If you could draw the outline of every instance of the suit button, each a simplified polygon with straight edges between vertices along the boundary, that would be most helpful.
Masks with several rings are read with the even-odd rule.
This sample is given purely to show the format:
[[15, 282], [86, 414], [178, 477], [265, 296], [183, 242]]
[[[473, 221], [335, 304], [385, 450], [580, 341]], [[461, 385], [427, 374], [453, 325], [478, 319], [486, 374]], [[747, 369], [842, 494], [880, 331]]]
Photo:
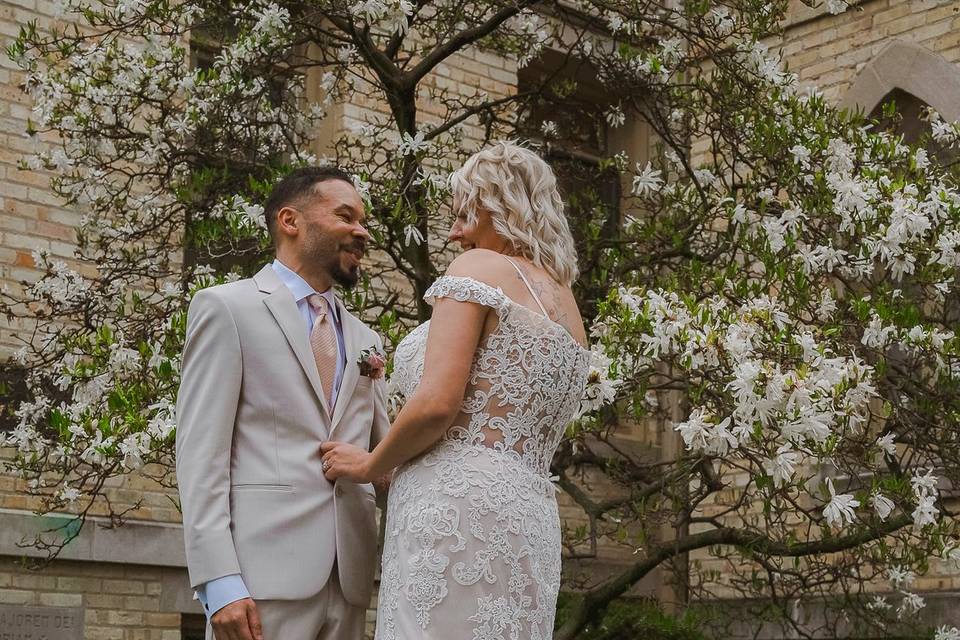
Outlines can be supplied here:
[[338, 486], [335, 490], [335, 495], [338, 497], [342, 497], [343, 493], [343, 489], [342, 488]]

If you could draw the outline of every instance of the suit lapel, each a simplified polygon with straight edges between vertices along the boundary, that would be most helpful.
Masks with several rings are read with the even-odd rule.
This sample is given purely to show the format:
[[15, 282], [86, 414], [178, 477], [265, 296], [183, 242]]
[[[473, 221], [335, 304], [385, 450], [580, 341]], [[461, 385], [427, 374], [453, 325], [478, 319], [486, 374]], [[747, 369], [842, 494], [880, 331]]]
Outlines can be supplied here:
[[331, 433], [335, 429], [345, 410], [346, 406], [351, 399], [354, 390], [359, 379], [359, 368], [357, 361], [363, 345], [359, 344], [359, 321], [345, 309], [338, 298], [337, 303], [344, 341], [346, 358], [341, 382], [331, 423]]
[[260, 290], [268, 294], [264, 299], [265, 304], [275, 319], [308, 379], [313, 390], [323, 407], [325, 416], [329, 417], [330, 413], [327, 401], [324, 395], [317, 367], [302, 318], [291, 293], [278, 278], [269, 263], [254, 278]]

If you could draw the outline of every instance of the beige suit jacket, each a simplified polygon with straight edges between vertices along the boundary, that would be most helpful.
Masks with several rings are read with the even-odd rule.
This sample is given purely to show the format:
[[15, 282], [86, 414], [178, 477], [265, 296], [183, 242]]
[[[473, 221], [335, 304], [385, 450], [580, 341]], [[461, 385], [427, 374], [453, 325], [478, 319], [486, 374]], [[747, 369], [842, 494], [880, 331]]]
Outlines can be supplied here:
[[318, 593], [328, 580], [336, 557], [343, 594], [351, 604], [367, 607], [372, 589], [376, 557], [375, 499], [372, 486], [326, 481], [321, 469], [320, 443], [332, 439], [371, 449], [385, 436], [388, 426], [384, 381], [361, 376], [357, 363], [361, 350], [374, 346], [382, 350], [381, 338], [340, 305], [346, 362], [335, 410], [330, 416], [304, 323], [291, 293], [268, 264], [255, 277], [198, 291], [189, 308], [177, 412], [176, 466], [182, 509], [188, 570], [193, 587], [222, 576], [239, 573], [254, 599], [302, 599]]

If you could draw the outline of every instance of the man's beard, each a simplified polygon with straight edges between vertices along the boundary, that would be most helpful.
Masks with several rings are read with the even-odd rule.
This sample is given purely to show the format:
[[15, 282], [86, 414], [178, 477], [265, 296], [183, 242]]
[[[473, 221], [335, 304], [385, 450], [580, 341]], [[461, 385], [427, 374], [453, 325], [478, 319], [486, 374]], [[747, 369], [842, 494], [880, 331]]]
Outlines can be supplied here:
[[359, 266], [352, 269], [344, 269], [341, 264], [341, 246], [336, 242], [322, 236], [311, 243], [306, 251], [311, 261], [320, 266], [331, 278], [335, 283], [348, 290], [353, 288], [359, 282]]
[[351, 270], [344, 270], [339, 263], [339, 253], [338, 258], [331, 264], [328, 271], [333, 280], [342, 287], [347, 290], [351, 289], [358, 283], [359, 277], [359, 267], [356, 267]]

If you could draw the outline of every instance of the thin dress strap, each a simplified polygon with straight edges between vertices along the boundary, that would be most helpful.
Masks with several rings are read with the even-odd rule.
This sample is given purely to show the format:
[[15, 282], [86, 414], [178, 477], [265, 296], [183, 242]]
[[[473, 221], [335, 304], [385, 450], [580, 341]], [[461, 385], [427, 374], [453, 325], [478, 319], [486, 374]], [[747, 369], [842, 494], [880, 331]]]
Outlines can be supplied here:
[[525, 275], [516, 263], [512, 259], [507, 256], [503, 256], [506, 260], [512, 264], [523, 281], [532, 296], [539, 306], [544, 316], [550, 319], [550, 317], [540, 299], [533, 289]]

